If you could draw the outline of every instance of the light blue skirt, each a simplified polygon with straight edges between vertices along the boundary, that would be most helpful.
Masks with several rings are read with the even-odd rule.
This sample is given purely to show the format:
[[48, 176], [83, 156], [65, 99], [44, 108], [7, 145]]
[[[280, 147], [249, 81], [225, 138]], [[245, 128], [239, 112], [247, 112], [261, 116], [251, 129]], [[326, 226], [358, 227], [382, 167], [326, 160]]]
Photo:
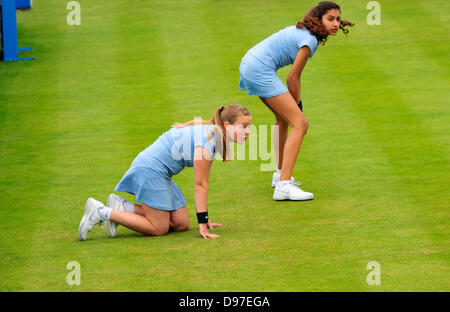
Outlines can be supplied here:
[[277, 75], [275, 70], [261, 63], [256, 59], [250, 55], [247, 54], [241, 61], [239, 70], [240, 72], [239, 90], [246, 90], [249, 95], [256, 95], [263, 98], [273, 97], [284, 93], [289, 92], [287, 88], [279, 78]]
[[174, 211], [186, 206], [186, 200], [182, 191], [169, 175], [165, 175], [160, 172], [147, 167], [136, 167], [132, 166], [125, 174], [115, 188], [115, 191], [120, 192], [126, 192], [136, 196], [136, 201], [156, 209], [168, 211]]

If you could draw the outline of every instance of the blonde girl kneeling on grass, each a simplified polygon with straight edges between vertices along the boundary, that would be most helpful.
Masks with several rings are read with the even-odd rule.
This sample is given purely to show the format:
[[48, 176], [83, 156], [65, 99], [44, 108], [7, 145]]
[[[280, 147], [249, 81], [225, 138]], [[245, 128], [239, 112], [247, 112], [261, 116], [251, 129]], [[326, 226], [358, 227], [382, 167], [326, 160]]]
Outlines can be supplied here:
[[252, 121], [251, 114], [247, 108], [237, 104], [233, 104], [217, 109], [212, 119], [198, 124], [194, 121], [174, 124], [170, 130], [162, 134], [159, 138], [136, 157], [114, 190], [118, 192], [127, 192], [136, 196], [136, 201], [142, 204], [134, 204], [115, 194], [111, 194], [108, 199], [107, 206], [92, 198], [87, 200], [79, 227], [79, 240], [86, 240], [88, 233], [97, 225], [103, 222], [103, 227], [110, 237], [116, 237], [116, 228], [119, 224], [143, 234], [157, 236], [166, 234], [170, 231], [186, 231], [189, 227], [189, 219], [186, 207], [186, 200], [181, 190], [172, 180], [172, 176], [177, 174], [186, 167], [194, 167], [194, 188], [197, 216], [200, 234], [204, 238], [215, 238], [220, 236], [207, 231], [221, 225], [208, 221], [207, 201], [211, 165], [218, 151], [225, 162], [233, 156], [228, 142], [244, 144], [249, 134], [249, 127]]

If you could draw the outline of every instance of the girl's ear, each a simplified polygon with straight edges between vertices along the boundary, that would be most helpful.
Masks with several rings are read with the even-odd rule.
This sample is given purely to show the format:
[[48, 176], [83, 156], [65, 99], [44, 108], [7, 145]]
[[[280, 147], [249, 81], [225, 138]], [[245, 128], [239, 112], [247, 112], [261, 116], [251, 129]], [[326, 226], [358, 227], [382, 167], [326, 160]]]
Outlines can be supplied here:
[[230, 125], [230, 122], [227, 121], [226, 120], [223, 124], [225, 128]]

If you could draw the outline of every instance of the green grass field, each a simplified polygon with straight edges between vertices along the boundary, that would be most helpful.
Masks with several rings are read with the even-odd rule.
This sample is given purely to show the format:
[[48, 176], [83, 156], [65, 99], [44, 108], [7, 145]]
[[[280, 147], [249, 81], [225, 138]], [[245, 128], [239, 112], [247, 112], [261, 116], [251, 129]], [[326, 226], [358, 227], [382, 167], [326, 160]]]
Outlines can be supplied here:
[[[0, 63], [0, 192], [3, 204], [0, 209], [0, 291], [449, 291], [449, 232], [450, 62], [449, 3], [444, 1], [381, 1], [381, 26], [368, 26], [366, 1], [341, 0], [342, 17], [356, 23], [347, 39], [341, 32], [319, 48], [302, 75], [302, 99], [310, 126], [294, 170], [294, 177], [303, 182], [302, 188], [315, 194], [313, 202], [273, 202], [270, 171], [260, 171], [262, 160], [215, 161], [212, 169], [208, 204], [211, 221], [225, 225], [215, 231], [220, 239], [200, 239], [195, 214], [192, 167], [173, 177], [186, 196], [191, 222], [190, 231], [151, 238], [119, 226], [117, 239], [109, 239], [100, 228], [93, 229], [86, 242], [79, 242], [77, 232], [86, 199], [91, 196], [104, 203], [136, 155], [176, 122], [184, 122], [198, 116], [209, 119], [218, 106], [239, 103], [251, 109], [255, 126], [273, 124], [273, 114], [255, 97], [238, 90], [240, 59], [250, 47], [283, 27], [296, 23], [315, 1], [224, 0], [142, 1], [81, 1], [81, 26], [66, 25], [67, 2], [38, 0], [31, 11], [18, 11], [19, 46], [32, 46], [34, 50], [20, 54], [37, 58], [33, 61]], [[381, 286], [369, 286], [366, 281], [369, 261], [379, 261], [381, 268]], [[81, 263], [81, 285], [69, 286], [66, 281], [69, 261]], [[278, 71], [283, 80], [290, 68]]]

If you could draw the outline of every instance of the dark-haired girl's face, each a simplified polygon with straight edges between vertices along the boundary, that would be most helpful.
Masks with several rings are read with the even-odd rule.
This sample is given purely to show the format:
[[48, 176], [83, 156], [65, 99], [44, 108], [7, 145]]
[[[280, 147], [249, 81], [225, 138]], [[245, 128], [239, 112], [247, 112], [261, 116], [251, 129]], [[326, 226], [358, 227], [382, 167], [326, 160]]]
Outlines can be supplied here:
[[340, 25], [340, 10], [336, 9], [329, 9], [322, 17], [322, 24], [325, 28], [329, 35], [336, 35]]

